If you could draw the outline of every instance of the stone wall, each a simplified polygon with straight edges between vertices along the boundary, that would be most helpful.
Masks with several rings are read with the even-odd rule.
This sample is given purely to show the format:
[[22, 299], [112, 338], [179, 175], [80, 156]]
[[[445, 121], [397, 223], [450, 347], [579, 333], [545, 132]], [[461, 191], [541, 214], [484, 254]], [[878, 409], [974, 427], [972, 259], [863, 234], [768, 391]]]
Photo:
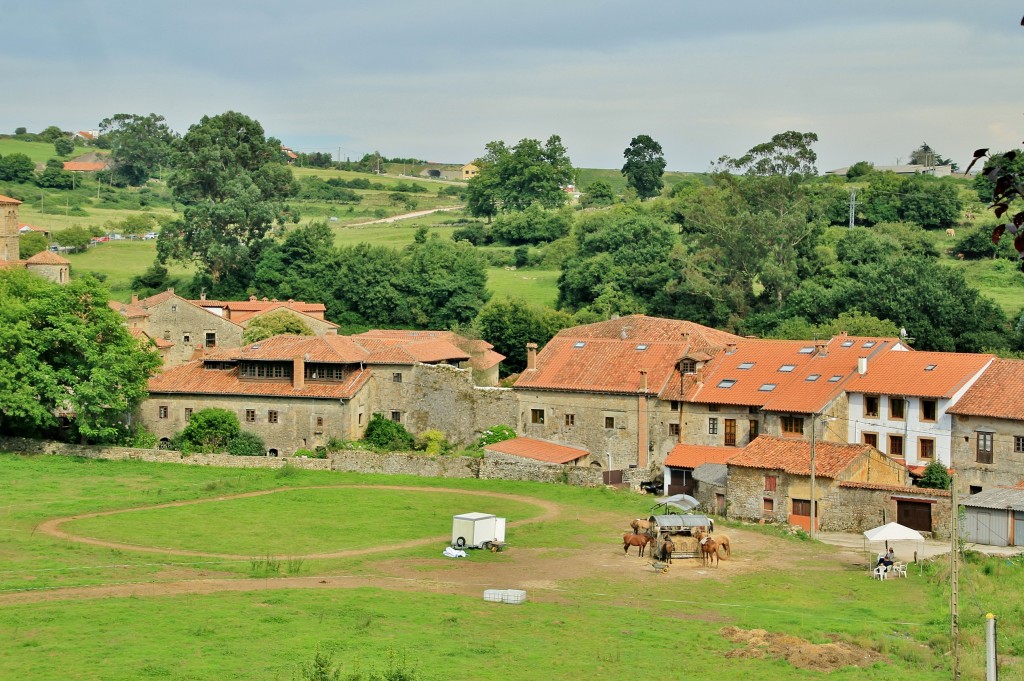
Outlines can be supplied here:
[[176, 366], [191, 360], [194, 352], [197, 348], [206, 346], [206, 333], [216, 333], [216, 347], [234, 348], [241, 347], [242, 327], [232, 322], [187, 301], [176, 294], [165, 300], [148, 308], [149, 315], [144, 329], [152, 338], [163, 338], [176, 344], [170, 349], [166, 359], [165, 368]]
[[[951, 435], [952, 445], [951, 452], [952, 460], [951, 467], [957, 472], [956, 479], [959, 494], [968, 495], [972, 487], [986, 489], [997, 486], [1015, 486], [1024, 476], [1024, 452], [1015, 451], [1015, 437], [1024, 437], [1024, 428], [1019, 421], [974, 416], [952, 415], [953, 430]], [[992, 433], [993, 455], [991, 464], [977, 462], [978, 431]]]
[[833, 510], [827, 515], [821, 514], [821, 527], [822, 531], [847, 532], [860, 532], [890, 522], [895, 522], [897, 517], [897, 498], [931, 502], [932, 535], [937, 539], [948, 539], [950, 535], [951, 497], [947, 491], [908, 487], [896, 489], [874, 489], [867, 487], [849, 487], [840, 485], [829, 491], [822, 499], [822, 505], [828, 502]]

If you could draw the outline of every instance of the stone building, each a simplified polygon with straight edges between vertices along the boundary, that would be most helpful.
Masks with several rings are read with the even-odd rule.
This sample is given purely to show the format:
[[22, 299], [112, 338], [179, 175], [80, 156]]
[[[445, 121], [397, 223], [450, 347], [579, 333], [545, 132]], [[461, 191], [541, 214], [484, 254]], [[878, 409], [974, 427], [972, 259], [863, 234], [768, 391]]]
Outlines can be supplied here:
[[584, 449], [531, 438], [517, 437], [484, 446], [485, 455], [494, 460], [501, 460], [514, 463], [526, 460], [534, 462], [572, 466], [587, 466], [589, 462], [589, 453]]
[[208, 356], [168, 370], [149, 381], [149, 397], [140, 407], [140, 417], [146, 428], [162, 440], [168, 440], [183, 429], [194, 411], [212, 407], [224, 408], [236, 414], [243, 429], [257, 434], [265, 440], [270, 456], [289, 456], [299, 449], [309, 449], [326, 444], [330, 438], [357, 439], [362, 436], [371, 413], [369, 383], [371, 370], [362, 363], [368, 353], [347, 337], [329, 336], [279, 336], [242, 348], [213, 352]]
[[408, 366], [416, 363], [437, 364], [446, 364], [472, 370], [474, 383], [483, 386], [498, 386], [500, 363], [506, 358], [493, 350], [493, 345], [483, 340], [466, 338], [451, 331], [427, 330], [386, 330], [376, 329], [351, 336], [359, 344], [371, 351], [370, 364], [380, 365], [383, 373], [391, 366], [396, 367]]
[[219, 348], [239, 348], [242, 344], [243, 327], [208, 310], [176, 294], [172, 288], [139, 301], [134, 295], [131, 303], [124, 306], [124, 312], [116, 302], [111, 306], [125, 314], [127, 319], [152, 337], [162, 339], [173, 344], [166, 355], [165, 368], [175, 367], [192, 360], [197, 350], [209, 351]]
[[55, 283], [64, 284], [70, 280], [70, 261], [50, 251], [42, 251], [25, 260], [20, 260], [19, 240], [21, 232], [18, 223], [18, 206], [22, 203], [15, 199], [0, 195], [0, 269], [5, 268], [25, 269]]
[[951, 417], [951, 466], [955, 469], [958, 491], [963, 494], [976, 494], [996, 486], [1009, 487], [1024, 479], [1024, 404], [1020, 398], [1024, 393], [1024, 360], [995, 359], [979, 378], [947, 412]]

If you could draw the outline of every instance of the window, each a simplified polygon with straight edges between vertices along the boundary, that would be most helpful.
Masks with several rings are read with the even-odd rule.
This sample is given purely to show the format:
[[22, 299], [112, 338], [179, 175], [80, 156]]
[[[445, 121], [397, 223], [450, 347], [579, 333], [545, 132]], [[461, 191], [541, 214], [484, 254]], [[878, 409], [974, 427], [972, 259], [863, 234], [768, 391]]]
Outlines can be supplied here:
[[390, 420], [397, 423], [401, 423], [402, 419], [402, 411], [390, 411]]
[[176, 304], [172, 304], [171, 307], [171, 312], [174, 313], [177, 311], [177, 306]]
[[738, 365], [738, 369], [743, 370], [748, 370], [754, 367], [756, 363], [754, 362], [743, 362]]
[[804, 420], [802, 417], [790, 416], [782, 416], [780, 420], [783, 434], [796, 435], [803, 435], [803, 424]]
[[902, 398], [893, 397], [889, 396], [889, 406], [890, 418], [894, 420], [904, 420], [905, 418], [906, 401]]
[[531, 424], [545, 424], [545, 413], [544, 409], [531, 409]]
[[392, 381], [395, 383], [401, 383], [403, 382], [402, 373], [400, 372], [396, 372], [392, 374]]
[[256, 413], [254, 409], [245, 409], [245, 422], [255, 422], [256, 418]]
[[864, 410], [865, 417], [873, 417], [877, 418], [879, 414], [879, 397], [874, 395], [865, 395]]
[[644, 344], [639, 344], [634, 348], [638, 351], [644, 351], [648, 349], [648, 345]]
[[785, 364], [779, 367], [778, 372], [789, 373], [795, 370], [796, 366], [791, 364]]
[[760, 412], [760, 408], [756, 406], [752, 406], [748, 407], [748, 413], [751, 414], [757, 414]]
[[212, 348], [217, 346], [216, 332], [205, 332], [205, 344], [207, 348]]
[[983, 489], [982, 486], [970, 485], [969, 488], [969, 494], [972, 494], [971, 495], [980, 493]]
[[733, 379], [723, 379], [718, 383], [717, 387], [725, 389], [731, 388], [737, 381]]
[[583, 341], [579, 341], [575, 343], [574, 343], [573, 347], [579, 349], [585, 347], [586, 343]]
[[904, 457], [904, 440], [903, 436], [895, 435], [889, 435], [889, 446], [888, 455], [895, 457]]
[[183, 337], [183, 344], [187, 344], [185, 345], [191, 344], [190, 335], [191, 334], [184, 334]]
[[769, 392], [774, 390], [778, 386], [773, 383], [766, 383], [759, 386], [759, 391], [765, 392]]
[[616, 422], [615, 417], [611, 416], [606, 416], [604, 419], [604, 427], [607, 429], [614, 429], [616, 426]]
[[749, 441], [753, 441], [757, 437], [759, 433], [759, 422], [756, 420], [749, 420]]
[[766, 513], [774, 513], [774, 500], [770, 498], [763, 498], [763, 511]]
[[278, 411], [274, 410], [268, 410], [268, 423], [274, 424], [278, 423]]
[[696, 372], [696, 361], [692, 359], [683, 359], [680, 364], [680, 368], [683, 374], [692, 374]]
[[680, 433], [680, 424], [676, 423], [669, 423], [668, 426], [668, 432], [669, 436], [677, 437]]
[[716, 435], [718, 432], [718, 417], [712, 417], [708, 419], [708, 430], [709, 434]]
[[676, 401], [672, 400], [674, 401], [670, 401], [670, 410], [673, 411], [679, 411], [680, 409], [681, 402], [680, 401]]
[[918, 459], [927, 459], [929, 460], [934, 459], [935, 449], [935, 443], [934, 439], [926, 438], [918, 438]]
[[724, 442], [725, 446], [736, 446], [736, 431], [737, 431], [735, 419], [724, 419]]
[[184, 421], [189, 422], [191, 418], [193, 412], [193, 408], [184, 408]]
[[169, 411], [168, 406], [160, 405], [158, 408], [158, 414], [160, 419], [164, 419], [168, 418]]
[[711, 412], [718, 412], [720, 408], [718, 404], [709, 404], [708, 407], [708, 411]]
[[977, 432], [977, 462], [989, 464], [993, 463], [993, 432]]
[[805, 379], [805, 381], [812, 382], [816, 381], [822, 376], [819, 374], [809, 374]]
[[937, 419], [937, 400], [931, 400], [921, 399], [921, 420], [927, 422], [935, 422]]
[[1024, 436], [1014, 436], [1014, 452], [1019, 453], [1024, 452]]
[[317, 430], [318, 429], [322, 429], [324, 426], [324, 417], [321, 416], [317, 416], [315, 421]]
[[938, 366], [934, 364], [930, 364], [926, 366], [925, 366], [924, 370], [930, 372], [930, 371], [934, 371], [937, 367]]
[[771, 475], [772, 476], [766, 475], [764, 478], [764, 491], [773, 492], [777, 490], [777, 476]]
[[832, 375], [828, 380], [828, 382], [834, 382], [832, 383], [838, 382], [842, 379], [842, 375]]
[[801, 348], [798, 352], [798, 354], [811, 354], [815, 351], [813, 346], [806, 346]]
[[[341, 365], [317, 363], [306, 363], [304, 367], [304, 375], [307, 380], [344, 380], [344, 367]], [[284, 366], [288, 371], [286, 377], [290, 377], [290, 366]], [[275, 371], [274, 377], [280, 377]]]
[[878, 433], [864, 432], [862, 435], [862, 440], [865, 445], [868, 445], [873, 447], [878, 448]]
[[854, 345], [854, 341], [850, 340], [846, 341], [845, 341], [840, 345], [843, 347], [851, 347]]
[[363, 421], [363, 416], [364, 416], [362, 411], [361, 410], [358, 414], [357, 419], [357, 423], [358, 425], [362, 425]]
[[170, 330], [164, 330], [163, 335], [164, 340], [169, 340], [171, 339], [171, 335]]
[[566, 413], [564, 416], [564, 423], [566, 427], [571, 427], [575, 426], [575, 413]]
[[862, 348], [871, 348], [875, 346], [877, 342], [871, 341], [866, 341], [862, 346]]

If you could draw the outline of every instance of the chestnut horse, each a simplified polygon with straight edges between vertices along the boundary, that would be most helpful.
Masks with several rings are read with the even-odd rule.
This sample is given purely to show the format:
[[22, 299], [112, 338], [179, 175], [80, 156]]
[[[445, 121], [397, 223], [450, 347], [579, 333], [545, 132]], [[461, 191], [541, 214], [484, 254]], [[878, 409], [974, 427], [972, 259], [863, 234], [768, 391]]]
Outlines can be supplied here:
[[672, 554], [676, 549], [675, 543], [668, 539], [664, 539], [660, 545], [660, 555], [659, 559], [670, 564], [672, 563]]
[[633, 530], [634, 533], [650, 533], [653, 527], [653, 523], [648, 520], [638, 518], [631, 521], [630, 526]]
[[717, 551], [716, 541], [709, 536], [707, 536], [700, 540], [700, 547], [702, 554], [702, 560], [704, 564], [710, 564], [714, 565], [717, 558], [720, 561]]
[[[719, 552], [724, 552], [727, 557], [731, 558], [731, 545], [729, 537], [723, 534], [716, 534], [713, 537], [717, 545]], [[703, 537], [710, 536], [702, 530], [698, 530], [693, 534], [699, 542]]]
[[639, 556], [643, 557], [647, 544], [651, 542], [652, 538], [648, 535], [644, 534], [631, 533], [631, 534], [628, 533], [623, 535], [624, 554], [628, 554], [629, 548], [637, 545]]

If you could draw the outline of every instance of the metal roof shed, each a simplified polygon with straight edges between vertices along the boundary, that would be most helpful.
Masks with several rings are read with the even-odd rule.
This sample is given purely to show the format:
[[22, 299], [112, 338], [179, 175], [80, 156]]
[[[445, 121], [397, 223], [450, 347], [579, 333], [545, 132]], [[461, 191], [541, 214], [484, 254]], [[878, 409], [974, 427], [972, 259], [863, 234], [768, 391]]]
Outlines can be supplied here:
[[961, 502], [965, 509], [966, 517], [963, 530], [968, 541], [973, 543], [997, 546], [1024, 546], [1024, 489], [1010, 488], [993, 488], [967, 497]]

